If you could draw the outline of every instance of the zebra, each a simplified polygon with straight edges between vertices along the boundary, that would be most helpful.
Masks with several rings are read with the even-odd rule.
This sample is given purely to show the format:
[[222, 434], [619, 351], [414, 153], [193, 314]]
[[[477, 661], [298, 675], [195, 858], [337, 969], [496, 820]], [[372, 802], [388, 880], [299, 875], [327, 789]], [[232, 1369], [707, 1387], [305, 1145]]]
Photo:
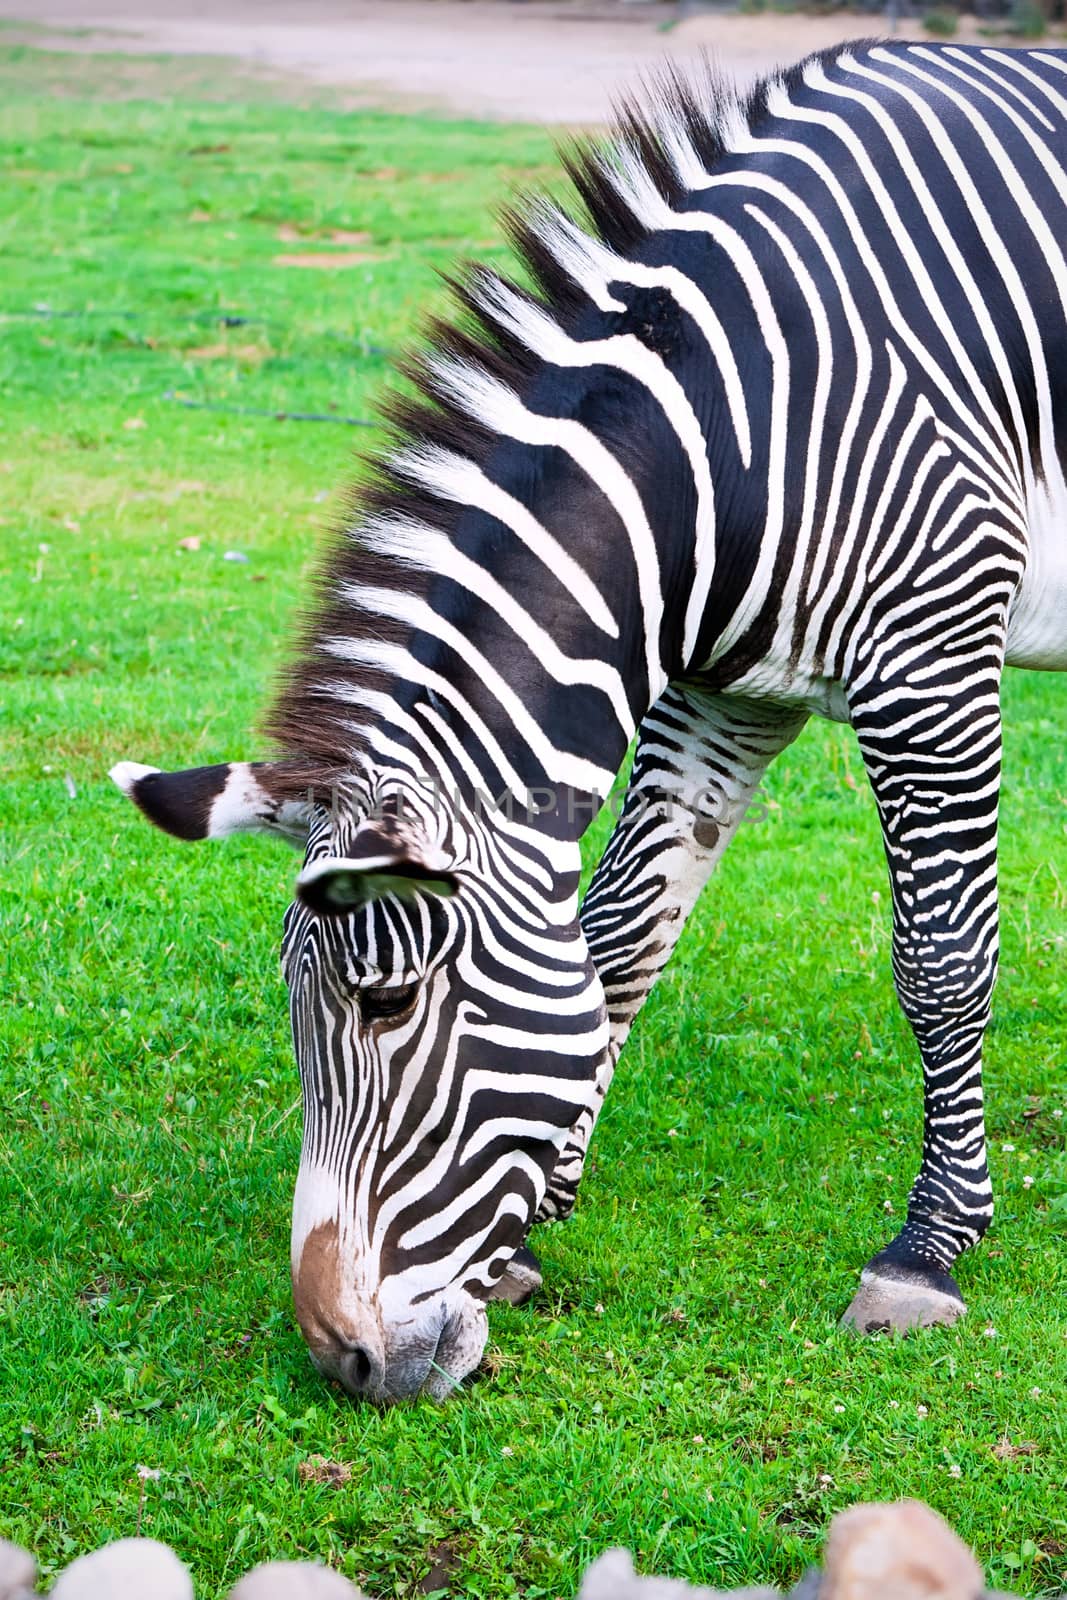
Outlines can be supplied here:
[[[416, 394], [393, 399], [370, 486], [324, 558], [318, 591], [265, 725], [273, 757], [170, 773], [123, 761], [112, 777], [154, 823], [187, 840], [266, 828], [305, 852], [281, 942], [305, 1112], [290, 1251], [296, 1315], [317, 1368], [366, 1400], [449, 1394], [480, 1362], [489, 1299], [525, 1297], [540, 1279], [529, 1228], [572, 1211], [591, 1135], [623, 1044], [699, 893], [739, 827], [769, 766], [813, 715], [852, 724], [878, 809], [892, 890], [892, 974], [922, 1062], [923, 1154], [902, 1230], [867, 1263], [844, 1321], [864, 1332], [952, 1323], [966, 1308], [952, 1269], [992, 1220], [980, 1059], [997, 966], [997, 832], [1002, 667], [1067, 669], [1067, 263], [1067, 51], [868, 42], [815, 55], [740, 95], [711, 74], [666, 77], [622, 108], [614, 132], [564, 154], [581, 209], [532, 196], [507, 214], [523, 281], [474, 265], [452, 281], [458, 305], [405, 367]], [[624, 805], [579, 913], [580, 840], [637, 738]]]

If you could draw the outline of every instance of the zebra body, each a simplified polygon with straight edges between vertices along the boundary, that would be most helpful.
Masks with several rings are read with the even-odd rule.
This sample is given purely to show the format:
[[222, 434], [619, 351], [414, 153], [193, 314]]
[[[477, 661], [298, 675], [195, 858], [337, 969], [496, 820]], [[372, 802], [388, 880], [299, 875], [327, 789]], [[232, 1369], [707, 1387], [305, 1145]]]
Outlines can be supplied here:
[[[814, 713], [853, 724], [878, 806], [892, 885], [894, 979], [924, 1062], [924, 1154], [903, 1230], [869, 1265], [849, 1317], [863, 1328], [952, 1320], [964, 1307], [950, 1268], [992, 1217], [982, 1117], [981, 1046], [997, 965], [996, 830], [1000, 769], [999, 685], [1003, 664], [1067, 668], [1067, 262], [1067, 53], [891, 45], [829, 52], [759, 86], [750, 101], [665, 82], [653, 111], [626, 113], [613, 146], [589, 148], [571, 164], [593, 227], [536, 202], [513, 225], [539, 296], [479, 270], [460, 289], [475, 332], [440, 328], [377, 488], [326, 564], [323, 595], [270, 721], [278, 761], [165, 775], [124, 764], [115, 776], [151, 817], [186, 838], [266, 825], [305, 844], [306, 860], [282, 945], [305, 1097], [305, 1138], [294, 1209], [293, 1274], [298, 1317], [320, 1367], [372, 1399], [446, 1390], [478, 1361], [488, 1298], [505, 1291], [530, 1223], [571, 1209], [595, 1118], [628, 1030], [768, 766]], [[638, 732], [625, 807], [578, 916], [578, 841]]]

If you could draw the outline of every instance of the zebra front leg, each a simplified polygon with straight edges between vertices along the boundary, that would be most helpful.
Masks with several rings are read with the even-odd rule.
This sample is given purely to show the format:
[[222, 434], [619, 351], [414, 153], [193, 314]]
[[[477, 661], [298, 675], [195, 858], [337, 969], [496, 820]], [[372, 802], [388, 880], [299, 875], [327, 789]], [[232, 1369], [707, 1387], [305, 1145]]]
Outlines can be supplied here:
[[610, 1052], [598, 1082], [594, 1106], [572, 1129], [554, 1171], [536, 1220], [566, 1217], [573, 1208], [591, 1134], [627, 1033], [670, 955], [702, 887], [742, 822], [769, 763], [798, 735], [808, 716], [804, 711], [706, 692], [694, 685], [671, 685], [643, 720], [624, 805], [585, 898], [580, 916], [591, 954], [605, 991], [611, 1030]]
[[853, 704], [854, 722], [879, 810], [891, 882], [893, 910], [893, 971], [900, 1002], [917, 1039], [924, 1075], [924, 1132], [921, 1167], [908, 1201], [907, 1222], [896, 1238], [869, 1262], [843, 1322], [867, 1333], [954, 1322], [967, 1308], [950, 1271], [959, 1255], [985, 1233], [993, 1213], [984, 1128], [981, 1053], [996, 975], [998, 944], [996, 861], [1000, 767], [999, 648], [976, 653], [962, 651], [957, 659], [925, 666], [921, 691], [881, 679], [869, 703]]

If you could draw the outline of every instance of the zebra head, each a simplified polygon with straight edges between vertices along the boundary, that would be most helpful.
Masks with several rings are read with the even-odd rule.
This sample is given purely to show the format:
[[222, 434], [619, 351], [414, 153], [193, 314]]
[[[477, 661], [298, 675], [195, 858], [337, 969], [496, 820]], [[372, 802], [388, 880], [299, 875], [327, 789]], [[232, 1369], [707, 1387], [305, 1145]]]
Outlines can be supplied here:
[[330, 799], [280, 799], [270, 766], [229, 765], [168, 774], [123, 762], [111, 775], [152, 821], [182, 838], [216, 837], [240, 829], [271, 829], [304, 846], [306, 859], [285, 921], [282, 954], [304, 1101], [304, 1135], [292, 1219], [292, 1278], [297, 1317], [317, 1368], [355, 1394], [381, 1403], [423, 1392], [442, 1399], [479, 1363], [487, 1334], [486, 1308], [534, 1219], [569, 1131], [591, 1106], [607, 1043], [606, 1005], [577, 918], [578, 848], [429, 797], [405, 773], [381, 774]]

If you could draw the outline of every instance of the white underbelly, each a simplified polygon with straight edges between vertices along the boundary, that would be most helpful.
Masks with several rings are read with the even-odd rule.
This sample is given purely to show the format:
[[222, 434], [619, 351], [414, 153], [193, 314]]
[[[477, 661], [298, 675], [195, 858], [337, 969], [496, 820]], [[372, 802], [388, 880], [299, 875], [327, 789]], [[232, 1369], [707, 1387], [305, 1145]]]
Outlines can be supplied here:
[[1007, 637], [1007, 663], [1021, 667], [1055, 670], [1067, 669], [1067, 488], [1059, 472], [1052, 487], [1037, 484], [1033, 490], [1028, 508], [1029, 532], [1029, 553], [1025, 575], [1010, 610]]

